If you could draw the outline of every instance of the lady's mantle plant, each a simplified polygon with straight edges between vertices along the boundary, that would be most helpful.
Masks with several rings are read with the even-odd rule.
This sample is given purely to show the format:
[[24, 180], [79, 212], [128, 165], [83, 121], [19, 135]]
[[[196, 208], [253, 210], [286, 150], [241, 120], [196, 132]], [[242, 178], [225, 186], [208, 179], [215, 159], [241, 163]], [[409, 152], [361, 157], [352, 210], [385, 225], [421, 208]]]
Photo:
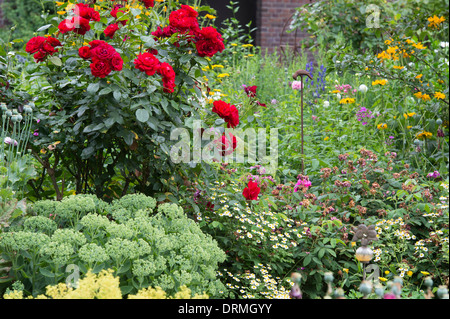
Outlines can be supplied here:
[[208, 64], [208, 59], [224, 49], [222, 37], [213, 27], [200, 25], [199, 13], [190, 6], [150, 1], [91, 1], [73, 5], [66, 3], [60, 5], [59, 12], [65, 10], [68, 16], [62, 20], [59, 16], [51, 19], [49, 24], [39, 29], [39, 33], [46, 31], [45, 35], [38, 34], [26, 44], [25, 49], [35, 60], [26, 66], [23, 86], [34, 98], [34, 104], [39, 112], [32, 143], [33, 153], [47, 171], [52, 181], [58, 200], [63, 197], [63, 186], [59, 181], [73, 184], [77, 193], [92, 193], [110, 196], [124, 194], [132, 187], [142, 192], [151, 193], [160, 189], [175, 169], [169, 158], [170, 140], [169, 135], [172, 127], [183, 127], [188, 117], [196, 115], [196, 109], [187, 102], [189, 97], [195, 94], [194, 86], [202, 74], [201, 67]]

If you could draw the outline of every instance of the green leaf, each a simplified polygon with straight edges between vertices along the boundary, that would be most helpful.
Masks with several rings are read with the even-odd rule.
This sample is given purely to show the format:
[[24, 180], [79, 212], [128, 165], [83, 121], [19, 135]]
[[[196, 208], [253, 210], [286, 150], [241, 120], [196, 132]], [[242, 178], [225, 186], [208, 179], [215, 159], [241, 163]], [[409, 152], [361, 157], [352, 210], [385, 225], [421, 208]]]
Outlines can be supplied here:
[[306, 256], [303, 262], [303, 266], [305, 267], [311, 262], [311, 258], [312, 259], [310, 254]]
[[319, 166], [320, 163], [319, 162], [317, 159], [312, 159], [312, 170], [316, 170]]
[[93, 95], [94, 94], [98, 91], [100, 87], [100, 83], [98, 82], [94, 83], [90, 83], [87, 88], [86, 90], [87, 92], [88, 93]]
[[113, 94], [114, 98], [118, 101], [120, 101], [121, 97], [121, 92], [119, 91], [114, 91]]
[[39, 268], [39, 271], [42, 275], [46, 277], [53, 278], [55, 277], [55, 274], [47, 269], [45, 268]]
[[46, 25], [45, 25], [41, 27], [38, 29], [37, 28], [37, 32], [39, 32], [44, 31], [53, 26], [51, 25], [53, 24], [48, 24]]
[[148, 121], [150, 116], [149, 115], [148, 111], [144, 109], [138, 109], [135, 114], [136, 114], [136, 116], [137, 120], [143, 123]]
[[49, 61], [55, 65], [60, 66], [62, 66], [62, 62], [61, 59], [55, 56], [53, 56], [49, 58]]
[[105, 87], [107, 88], [103, 88], [99, 93], [99, 95], [104, 95], [109, 93], [113, 90], [109, 87]]

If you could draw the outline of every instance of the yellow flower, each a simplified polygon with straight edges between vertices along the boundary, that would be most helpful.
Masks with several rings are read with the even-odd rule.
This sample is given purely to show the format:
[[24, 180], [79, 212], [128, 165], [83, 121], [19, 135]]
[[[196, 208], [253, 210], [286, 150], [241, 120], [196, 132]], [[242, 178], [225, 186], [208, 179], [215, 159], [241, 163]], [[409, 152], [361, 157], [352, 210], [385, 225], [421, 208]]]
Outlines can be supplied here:
[[386, 123], [380, 123], [382, 124], [378, 124], [377, 127], [379, 130], [383, 129], [387, 129], [387, 127], [388, 127]]
[[61, 6], [65, 4], [65, 2], [59, 2], [57, 1], [55, 2], [57, 6]]
[[215, 19], [216, 17], [216, 16], [209, 14], [207, 14], [206, 16], [205, 14], [205, 18], [211, 19]]
[[218, 68], [225, 68], [223, 67], [225, 66], [216, 64], [211, 66], [213, 68], [211, 69]]
[[428, 139], [431, 138], [433, 134], [430, 132], [424, 131], [422, 132], [417, 134], [416, 137], [419, 139], [426, 139], [424, 138]]
[[431, 29], [432, 28], [438, 29], [440, 24], [445, 21], [445, 20], [444, 16], [441, 16], [440, 18], [435, 15], [433, 17], [429, 17], [428, 19], [429, 23], [428, 25]]
[[423, 43], [418, 42], [420, 43], [415, 44], [417, 43], [415, 43], [411, 45], [418, 49], [426, 49], [426, 47], [421, 44]]
[[340, 93], [340, 90], [334, 90], [330, 93]]
[[407, 126], [407, 128], [408, 130], [412, 128], [412, 126]]
[[421, 271], [421, 275], [422, 274], [426, 276], [431, 274], [430, 273], [425, 271]]
[[339, 103], [342, 104], [350, 104], [355, 103], [355, 99], [353, 98], [343, 98], [345, 99], [341, 99]]
[[221, 78], [227, 77], [230, 76], [228, 73], [221, 73], [223, 74], [219, 74], [218, 77]]
[[352, 241], [351, 244], [351, 245], [353, 248], [356, 244], [356, 242]]
[[393, 39], [391, 37], [389, 40], [385, 40], [385, 42], [384, 42], [386, 45], [390, 45], [392, 43]]
[[422, 97], [423, 102], [424, 101], [428, 101], [432, 99], [431, 98], [428, 94], [423, 94]]
[[66, 14], [66, 11], [57, 11], [58, 16], [59, 15], [63, 15]]
[[414, 112], [410, 112], [412, 113], [408, 113], [406, 114], [410, 117], [412, 117], [417, 114]]
[[387, 270], [383, 273], [385, 273], [385, 275], [387, 275], [391, 272]]
[[379, 280], [383, 282], [386, 282], [388, 279], [384, 277], [378, 277]]
[[423, 74], [420, 74], [418, 75], [414, 78], [419, 79], [423, 77]]
[[349, 273], [349, 269], [345, 268], [343, 270], [344, 272]]
[[233, 43], [231, 43], [231, 46], [237, 46], [239, 44]]
[[414, 93], [414, 97], [415, 96], [420, 99], [421, 99], [423, 95], [420, 91], [416, 93]]
[[253, 47], [253, 45], [251, 44], [244, 44], [241, 46], [245, 48], [248, 47]]
[[412, 271], [409, 271], [408, 270], [407, 275], [411, 277], [413, 274], [413, 272]]
[[394, 69], [402, 69], [405, 67], [403, 66], [393, 66]]
[[442, 99], [442, 100], [446, 98], [446, 95], [440, 92], [435, 92], [434, 97], [437, 99]]
[[329, 137], [325, 137], [324, 140], [325, 141], [329, 140]]
[[372, 84], [373, 86], [378, 85], [382, 85], [382, 86], [386, 85], [388, 81], [385, 79], [381, 80], [377, 80], [372, 82]]

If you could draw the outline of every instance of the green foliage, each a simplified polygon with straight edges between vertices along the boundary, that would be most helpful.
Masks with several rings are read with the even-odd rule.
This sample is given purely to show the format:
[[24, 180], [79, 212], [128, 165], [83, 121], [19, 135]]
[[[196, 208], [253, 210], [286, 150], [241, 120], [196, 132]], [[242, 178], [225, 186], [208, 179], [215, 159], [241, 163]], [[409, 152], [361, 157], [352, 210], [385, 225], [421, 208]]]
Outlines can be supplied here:
[[23, 39], [19, 42], [27, 42], [45, 21], [45, 19], [48, 15], [56, 12], [55, 8], [55, 4], [53, 0], [4, 0], [0, 6], [3, 16], [6, 21], [6, 26], [2, 28], [1, 32], [6, 33], [7, 28], [14, 27], [12, 34], [13, 39]]
[[[23, 218], [23, 226], [17, 225], [12, 232], [7, 231], [0, 235], [0, 249], [3, 259], [11, 264], [7, 281], [20, 280], [25, 286], [24, 293], [36, 296], [42, 293], [45, 286], [63, 282], [67, 276], [64, 271], [68, 265], [77, 265], [81, 276], [91, 270], [97, 274], [103, 269], [113, 269], [116, 276], [120, 277], [122, 291], [124, 295], [132, 294], [143, 288], [159, 286], [168, 293], [177, 292], [181, 286], [186, 286], [194, 292], [201, 294], [205, 292], [212, 296], [220, 297], [226, 289], [216, 277], [217, 265], [225, 260], [225, 255], [212, 237], [203, 233], [195, 222], [187, 218], [179, 206], [172, 204], [161, 204], [153, 214], [151, 210], [156, 208], [156, 201], [139, 194], [126, 196], [121, 203], [136, 203], [125, 208], [115, 203], [102, 205], [113, 217], [115, 210], [129, 210], [132, 217], [122, 221], [96, 213], [96, 206], [91, 196], [77, 195], [67, 197], [53, 206], [49, 200], [35, 203], [31, 209], [32, 213], [39, 213], [39, 216], [27, 216]], [[57, 221], [60, 226], [56, 230]]]

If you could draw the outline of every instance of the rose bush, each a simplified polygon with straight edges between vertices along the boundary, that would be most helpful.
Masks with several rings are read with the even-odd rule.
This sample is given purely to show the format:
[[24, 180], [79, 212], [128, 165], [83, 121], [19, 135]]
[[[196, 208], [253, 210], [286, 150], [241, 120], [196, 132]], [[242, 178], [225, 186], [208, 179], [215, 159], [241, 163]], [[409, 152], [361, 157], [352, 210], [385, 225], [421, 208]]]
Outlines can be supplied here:
[[[48, 176], [59, 200], [69, 188], [78, 193], [87, 192], [111, 198], [135, 189], [151, 194], [161, 190], [177, 168], [169, 161], [170, 132], [173, 127], [184, 127], [188, 119], [196, 114], [196, 106], [188, 102], [188, 98], [197, 95], [194, 86], [202, 74], [201, 68], [209, 64], [206, 58], [223, 50], [223, 44], [219, 33], [212, 27], [201, 27], [199, 13], [188, 5], [171, 3], [166, 6], [160, 2], [146, 1], [89, 1], [71, 6], [67, 3], [59, 4], [59, 11], [65, 10], [69, 16], [62, 20], [58, 17], [52, 18], [49, 24], [38, 30], [47, 34], [34, 36], [26, 45], [26, 52], [33, 55], [34, 61], [26, 64], [21, 87], [33, 97], [32, 102], [38, 111], [38, 123], [34, 124], [35, 136], [29, 146]], [[161, 23], [166, 31], [164, 35], [159, 33]], [[200, 10], [211, 10], [208, 6]]]

